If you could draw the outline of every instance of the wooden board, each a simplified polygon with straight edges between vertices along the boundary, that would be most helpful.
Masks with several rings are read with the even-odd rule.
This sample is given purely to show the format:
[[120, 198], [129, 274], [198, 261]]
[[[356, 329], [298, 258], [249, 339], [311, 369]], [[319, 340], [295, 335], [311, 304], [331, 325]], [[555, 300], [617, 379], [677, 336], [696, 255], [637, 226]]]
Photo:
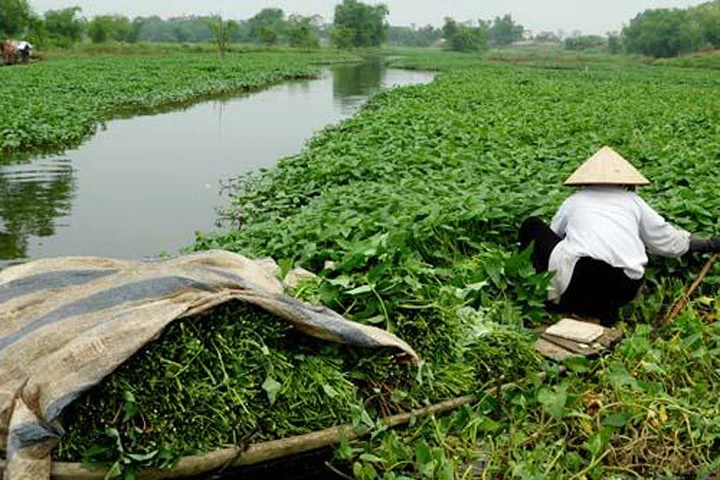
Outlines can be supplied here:
[[590, 344], [594, 342], [604, 334], [605, 330], [602, 326], [569, 318], [564, 318], [559, 322], [547, 328], [545, 333], [557, 337], [584, 344]]
[[[573, 319], [572, 328], [568, 333], [566, 328], [551, 328], [555, 325], [546, 326], [535, 330], [540, 337], [535, 345], [536, 350], [545, 357], [558, 361], [563, 361], [568, 358], [580, 356], [592, 358], [610, 350], [622, 339], [622, 329], [618, 326], [611, 328], [601, 327], [593, 322], [578, 321]], [[580, 338], [596, 338], [592, 342], [586, 343], [548, 333], [548, 328], [552, 332], [559, 333], [565, 337]], [[598, 332], [602, 332], [598, 338]]]
[[553, 360], [561, 362], [569, 358], [575, 357], [579, 355], [569, 351], [550, 342], [540, 337], [535, 344], [535, 349], [544, 356]]

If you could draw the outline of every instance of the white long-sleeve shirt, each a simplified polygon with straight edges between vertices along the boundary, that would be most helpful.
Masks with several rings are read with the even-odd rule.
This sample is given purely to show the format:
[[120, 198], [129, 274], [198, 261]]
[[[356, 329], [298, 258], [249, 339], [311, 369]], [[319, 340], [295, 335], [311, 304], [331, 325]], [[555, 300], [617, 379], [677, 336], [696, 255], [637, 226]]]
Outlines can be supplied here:
[[635, 193], [616, 186], [591, 186], [583, 188], [568, 198], [561, 206], [551, 224], [552, 230], [563, 239], [552, 251], [549, 261], [549, 270], [555, 273], [549, 294], [549, 300], [558, 301], [570, 283], [576, 263], [581, 257], [590, 257], [623, 269], [630, 279], [642, 279], [648, 261], [647, 252], [667, 257], [679, 257], [689, 250], [691, 233], [672, 226]]

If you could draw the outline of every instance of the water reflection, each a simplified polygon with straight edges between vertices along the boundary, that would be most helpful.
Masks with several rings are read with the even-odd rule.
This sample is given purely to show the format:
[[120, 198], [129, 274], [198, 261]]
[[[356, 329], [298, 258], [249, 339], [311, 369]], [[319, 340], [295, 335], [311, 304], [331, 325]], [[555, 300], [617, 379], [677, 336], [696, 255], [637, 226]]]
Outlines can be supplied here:
[[75, 187], [72, 164], [65, 158], [41, 160], [26, 164], [0, 166], [0, 265], [9, 261], [26, 258], [30, 238], [34, 237], [40, 239], [54, 235], [59, 224], [59, 218], [69, 215]]
[[165, 250], [172, 253], [194, 241], [194, 231], [210, 231], [215, 227], [216, 210], [225, 200], [219, 196], [221, 182], [244, 172], [273, 166], [281, 158], [297, 154], [312, 135], [330, 124], [354, 115], [370, 94], [384, 87], [430, 82], [434, 76], [428, 73], [386, 70], [377, 61], [359, 65], [342, 66], [326, 71], [320, 79], [285, 83], [251, 95], [218, 99], [168, 113], [113, 120], [81, 147], [65, 155], [0, 166], [0, 260], [73, 255], [91, 255], [131, 258], [155, 256]]
[[374, 59], [361, 65], [350, 65], [340, 66], [333, 69], [333, 94], [336, 101], [340, 106], [346, 110], [352, 111], [365, 102], [368, 96], [380, 89], [383, 84], [383, 78], [386, 71], [380, 59]]

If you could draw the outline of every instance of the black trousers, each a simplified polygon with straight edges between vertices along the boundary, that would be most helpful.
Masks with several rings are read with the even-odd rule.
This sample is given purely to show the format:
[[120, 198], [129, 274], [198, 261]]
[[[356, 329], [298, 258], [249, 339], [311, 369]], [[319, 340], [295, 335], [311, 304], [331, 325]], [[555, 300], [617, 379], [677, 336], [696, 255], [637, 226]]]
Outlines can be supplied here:
[[[603, 325], [610, 326], [618, 321], [618, 312], [621, 307], [631, 302], [636, 296], [644, 281], [630, 279], [622, 269], [614, 267], [604, 262], [588, 257], [581, 257], [576, 264], [569, 286], [560, 299], [559, 306], [549, 306], [560, 313], [571, 313], [598, 318]], [[551, 252], [562, 239], [544, 222], [538, 217], [529, 217], [521, 226], [519, 237], [520, 245], [523, 250], [534, 244], [532, 260], [536, 272], [547, 272]]]

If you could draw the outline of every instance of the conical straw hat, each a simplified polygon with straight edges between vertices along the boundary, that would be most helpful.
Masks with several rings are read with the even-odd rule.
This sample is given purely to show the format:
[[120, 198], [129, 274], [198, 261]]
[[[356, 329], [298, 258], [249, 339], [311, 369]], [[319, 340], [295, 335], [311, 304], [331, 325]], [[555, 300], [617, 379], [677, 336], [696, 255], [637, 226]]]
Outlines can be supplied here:
[[646, 185], [650, 183], [645, 177], [620, 155], [610, 147], [605, 146], [601, 149], [575, 171], [564, 184], [570, 186], [587, 185]]

